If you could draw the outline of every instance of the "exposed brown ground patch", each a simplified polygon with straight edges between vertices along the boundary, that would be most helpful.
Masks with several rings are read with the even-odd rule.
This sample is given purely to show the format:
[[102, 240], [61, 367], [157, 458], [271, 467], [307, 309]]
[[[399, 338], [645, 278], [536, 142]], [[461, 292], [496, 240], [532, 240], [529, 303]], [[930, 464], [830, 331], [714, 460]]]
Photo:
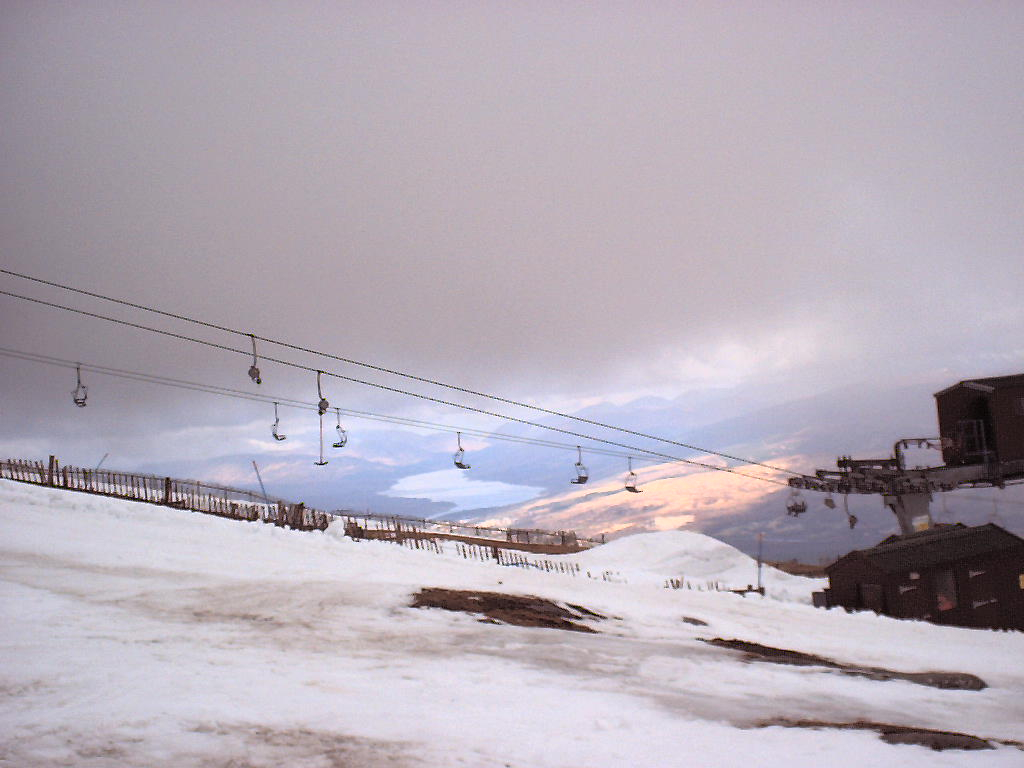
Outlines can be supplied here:
[[1015, 741], [986, 739], [962, 733], [865, 721], [857, 721], [850, 723], [835, 723], [811, 720], [791, 720], [783, 718], [760, 722], [757, 727], [770, 727], [774, 726], [817, 729], [826, 728], [848, 730], [872, 730], [878, 733], [883, 741], [892, 744], [909, 744], [926, 746], [936, 751], [952, 749], [965, 750], [981, 750], [994, 748], [992, 742], [1024, 749], [1024, 744]]
[[529, 595], [513, 595], [501, 593], [466, 590], [455, 590], [439, 588], [423, 588], [413, 596], [412, 608], [435, 608], [484, 615], [481, 621], [531, 627], [542, 627], [589, 633], [596, 633], [594, 629], [578, 622], [582, 619], [605, 619], [603, 615], [579, 605], [569, 604], [559, 604], [547, 599]]
[[802, 666], [820, 666], [840, 671], [844, 673], [876, 680], [903, 680], [917, 684], [944, 689], [967, 690], [982, 690], [988, 686], [984, 681], [972, 674], [949, 672], [934, 672], [908, 673], [879, 668], [843, 664], [827, 658], [801, 652], [767, 646], [752, 642], [740, 640], [715, 638], [706, 642], [712, 645], [742, 651], [746, 654], [746, 659], [753, 661], [766, 661], [775, 663]]

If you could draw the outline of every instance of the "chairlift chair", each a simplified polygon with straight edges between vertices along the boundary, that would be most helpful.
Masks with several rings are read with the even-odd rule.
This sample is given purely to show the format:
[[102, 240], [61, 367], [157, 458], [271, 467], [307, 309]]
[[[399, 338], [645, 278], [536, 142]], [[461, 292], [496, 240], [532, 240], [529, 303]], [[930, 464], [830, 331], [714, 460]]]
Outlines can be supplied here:
[[796, 517], [807, 511], [807, 503], [803, 499], [799, 489], [793, 488], [790, 493], [790, 497], [787, 503], [787, 514]]
[[577, 445], [578, 453], [578, 460], [575, 464], [576, 478], [569, 480], [573, 484], [584, 484], [588, 481], [589, 477], [587, 469], [582, 462], [582, 454], [581, 447]]
[[274, 404], [275, 420], [272, 429], [272, 434], [275, 440], [280, 441], [287, 440], [287, 435], [279, 434], [278, 429], [279, 423], [278, 408], [278, 404], [276, 401]]
[[252, 342], [253, 356], [253, 360], [248, 372], [250, 379], [257, 385], [261, 384], [261, 379], [260, 370], [258, 367], [258, 362], [255, 337], [253, 334], [249, 334]]
[[81, 364], [76, 364], [76, 387], [72, 394], [74, 404], [78, 407], [85, 407], [87, 404], [87, 387], [81, 383]]
[[326, 413], [329, 408], [329, 403], [322, 393], [321, 381], [322, 371], [316, 371], [317, 377], [317, 386], [319, 402], [318, 403], [318, 411], [321, 417]]
[[319, 461], [313, 462], [317, 466], [323, 466], [329, 463], [324, 457], [323, 448], [323, 416], [322, 412], [319, 416]]
[[347, 433], [342, 426], [340, 420], [340, 408], [336, 408], [337, 420], [336, 428], [338, 435], [338, 440], [332, 443], [332, 448], [343, 448], [347, 444], [348, 438]]
[[465, 452], [461, 444], [461, 432], [457, 432], [458, 449], [453, 457], [454, 465], [457, 468], [463, 470], [467, 470], [471, 468], [471, 466], [465, 463], [464, 460]]
[[628, 472], [626, 476], [624, 486], [626, 491], [633, 493], [639, 493], [643, 491], [637, 487], [638, 477], [632, 469], [632, 458], [628, 456]]

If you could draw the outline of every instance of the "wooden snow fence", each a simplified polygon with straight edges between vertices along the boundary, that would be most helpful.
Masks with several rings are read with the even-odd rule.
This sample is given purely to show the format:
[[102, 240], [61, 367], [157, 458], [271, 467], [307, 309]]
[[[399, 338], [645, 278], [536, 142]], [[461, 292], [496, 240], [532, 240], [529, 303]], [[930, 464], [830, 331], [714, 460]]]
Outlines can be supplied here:
[[237, 520], [258, 521], [299, 530], [325, 530], [332, 518], [328, 513], [279, 500], [268, 500], [250, 491], [155, 475], [83, 468], [71, 466], [61, 466], [54, 455], [47, 462], [12, 459], [0, 462], [0, 478], [127, 500], [151, 503]]
[[[345, 534], [353, 539], [380, 540], [401, 543], [411, 540], [450, 541], [502, 551], [515, 551], [555, 555], [580, 552], [603, 542], [598, 540], [581, 538], [571, 531], [545, 531], [537, 529], [520, 529], [470, 525], [451, 521], [357, 513], [347, 510], [337, 510], [333, 514], [344, 519]], [[499, 554], [494, 554], [492, 559], [498, 560]]]
[[513, 553], [518, 552], [553, 555], [575, 553], [603, 543], [605, 539], [585, 539], [570, 531], [551, 531], [480, 526], [460, 522], [360, 513], [350, 510], [322, 511], [276, 499], [268, 499], [252, 491], [156, 475], [62, 466], [52, 454], [47, 462], [18, 459], [0, 460], [0, 478], [50, 487], [160, 505], [238, 520], [267, 523], [299, 530], [325, 530], [332, 521], [339, 518], [343, 521], [345, 535], [355, 539], [383, 540], [414, 548], [441, 552], [441, 541], [453, 541], [465, 558], [492, 559], [503, 565], [539, 568], [543, 570], [567, 572], [567, 567], [550, 561], [527, 561]]

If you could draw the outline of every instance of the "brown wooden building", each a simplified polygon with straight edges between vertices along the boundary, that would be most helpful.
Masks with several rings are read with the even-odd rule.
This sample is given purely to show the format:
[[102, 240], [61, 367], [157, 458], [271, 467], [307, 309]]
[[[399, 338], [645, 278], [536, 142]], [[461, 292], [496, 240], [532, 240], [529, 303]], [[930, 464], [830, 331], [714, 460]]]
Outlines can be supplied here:
[[958, 626], [1024, 630], [1024, 540], [994, 524], [970, 527], [956, 524], [940, 526], [910, 535], [890, 537], [871, 549], [853, 551], [825, 568], [831, 585], [815, 603], [855, 610], [868, 610], [898, 618], [911, 618]]
[[935, 394], [938, 412], [940, 436], [947, 439], [942, 458], [947, 466], [993, 462], [1012, 462], [1024, 460], [1024, 373], [1015, 375], [964, 380]]

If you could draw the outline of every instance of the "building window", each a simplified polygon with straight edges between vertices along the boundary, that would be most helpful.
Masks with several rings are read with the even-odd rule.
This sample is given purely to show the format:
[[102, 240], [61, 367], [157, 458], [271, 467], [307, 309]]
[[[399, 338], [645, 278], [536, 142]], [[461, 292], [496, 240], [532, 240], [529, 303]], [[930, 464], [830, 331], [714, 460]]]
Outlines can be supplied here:
[[956, 585], [953, 572], [950, 569], [937, 573], [935, 578], [936, 600], [937, 607], [940, 612], [950, 610], [957, 607]]
[[1021, 589], [1024, 590], [1024, 573], [1019, 574], [1019, 584]]

